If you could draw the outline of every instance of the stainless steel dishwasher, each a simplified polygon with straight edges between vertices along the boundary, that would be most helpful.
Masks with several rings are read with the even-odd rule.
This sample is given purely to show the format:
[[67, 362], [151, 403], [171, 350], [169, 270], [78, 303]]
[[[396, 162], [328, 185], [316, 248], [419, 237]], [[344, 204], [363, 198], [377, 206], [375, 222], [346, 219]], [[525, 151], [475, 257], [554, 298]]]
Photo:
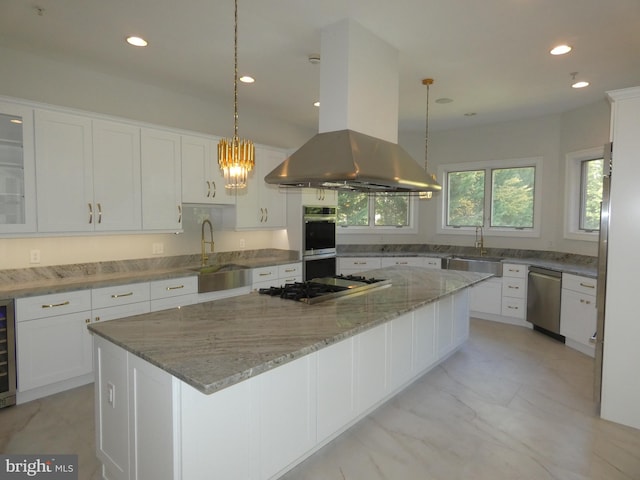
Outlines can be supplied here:
[[562, 276], [561, 272], [533, 266], [529, 268], [528, 279], [527, 302], [527, 316], [526, 320], [546, 333], [550, 332], [555, 339], [564, 340], [560, 333], [560, 320], [561, 284]]

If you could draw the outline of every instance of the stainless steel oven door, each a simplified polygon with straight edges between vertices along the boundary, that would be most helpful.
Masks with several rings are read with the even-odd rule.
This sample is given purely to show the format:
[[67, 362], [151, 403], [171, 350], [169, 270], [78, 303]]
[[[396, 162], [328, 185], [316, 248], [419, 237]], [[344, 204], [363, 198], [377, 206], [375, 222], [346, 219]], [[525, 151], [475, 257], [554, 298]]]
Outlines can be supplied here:
[[319, 255], [308, 257], [303, 257], [304, 273], [304, 280], [307, 281], [316, 278], [332, 277], [336, 275], [337, 268], [336, 265], [335, 251], [332, 255]]

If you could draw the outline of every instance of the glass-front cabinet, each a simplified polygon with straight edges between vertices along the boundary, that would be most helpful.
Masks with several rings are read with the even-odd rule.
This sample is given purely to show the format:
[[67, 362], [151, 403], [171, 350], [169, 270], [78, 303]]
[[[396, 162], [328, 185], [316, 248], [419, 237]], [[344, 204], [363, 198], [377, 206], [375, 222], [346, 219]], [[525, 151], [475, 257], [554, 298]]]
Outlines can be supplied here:
[[32, 232], [36, 231], [34, 139], [33, 122], [33, 109], [28, 107], [0, 101], [0, 234]]

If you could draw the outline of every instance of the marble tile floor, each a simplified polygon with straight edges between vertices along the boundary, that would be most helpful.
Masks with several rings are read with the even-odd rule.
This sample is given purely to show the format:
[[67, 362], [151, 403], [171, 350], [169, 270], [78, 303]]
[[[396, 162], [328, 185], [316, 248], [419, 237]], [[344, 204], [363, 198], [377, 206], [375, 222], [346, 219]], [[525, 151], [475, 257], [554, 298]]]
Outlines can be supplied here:
[[[474, 319], [471, 323], [471, 338], [460, 351], [285, 475], [280, 480], [474, 480], [531, 479], [576, 480], [591, 479], [614, 480], [640, 480], [640, 431], [598, 419], [592, 396], [592, 359], [536, 332], [524, 328]], [[15, 407], [0, 410], [0, 453], [79, 453], [80, 480], [98, 480], [98, 464], [94, 456], [93, 389], [90, 385]]]

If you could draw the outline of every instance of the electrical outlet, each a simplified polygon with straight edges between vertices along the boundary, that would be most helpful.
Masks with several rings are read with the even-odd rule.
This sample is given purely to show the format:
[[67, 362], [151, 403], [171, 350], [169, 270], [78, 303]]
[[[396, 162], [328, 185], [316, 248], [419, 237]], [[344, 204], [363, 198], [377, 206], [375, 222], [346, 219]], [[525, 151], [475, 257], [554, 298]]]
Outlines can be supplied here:
[[245, 248], [246, 244], [245, 245], [245, 240], [244, 238], [240, 239], [239, 244], [239, 245], [241, 249]]
[[39, 264], [41, 261], [41, 254], [40, 250], [36, 249], [32, 249], [34, 250], [30, 250], [30, 263], [33, 264]]
[[164, 250], [164, 246], [163, 243], [153, 243], [152, 246], [152, 254], [158, 255], [163, 254]]

